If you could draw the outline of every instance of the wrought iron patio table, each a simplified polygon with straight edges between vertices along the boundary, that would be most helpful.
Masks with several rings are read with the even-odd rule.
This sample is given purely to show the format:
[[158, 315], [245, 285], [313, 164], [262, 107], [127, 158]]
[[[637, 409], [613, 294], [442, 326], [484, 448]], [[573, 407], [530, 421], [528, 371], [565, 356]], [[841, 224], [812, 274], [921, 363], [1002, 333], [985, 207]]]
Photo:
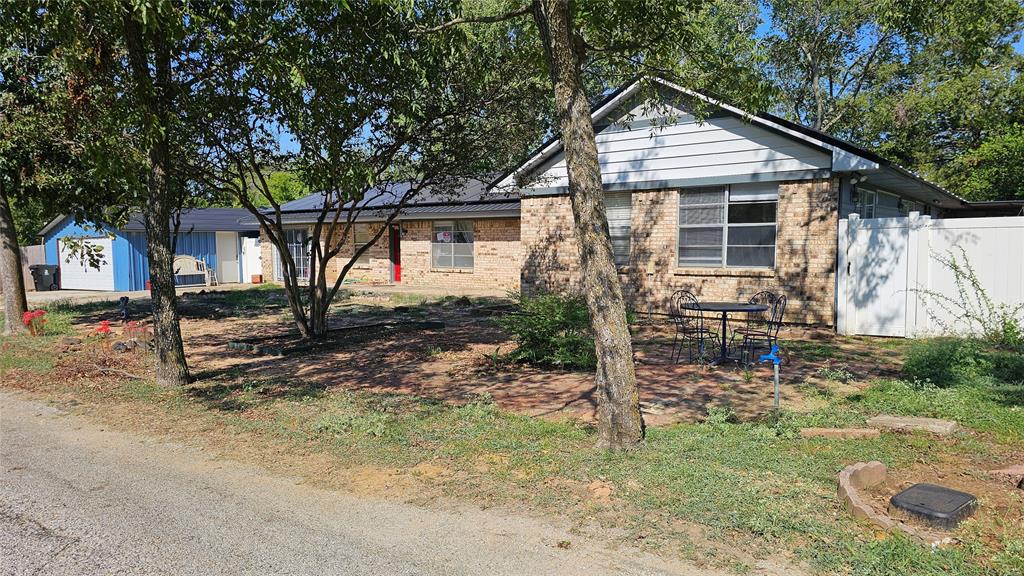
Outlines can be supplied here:
[[[721, 346], [719, 356], [709, 363], [715, 365], [738, 359], [728, 355], [728, 340], [727, 336], [728, 318], [728, 313], [742, 313], [763, 312], [768, 310], [768, 305], [764, 304], [754, 304], [747, 302], [700, 302], [699, 304], [699, 310], [703, 312], [721, 313]], [[693, 310], [698, 308], [689, 304], [682, 307]]]

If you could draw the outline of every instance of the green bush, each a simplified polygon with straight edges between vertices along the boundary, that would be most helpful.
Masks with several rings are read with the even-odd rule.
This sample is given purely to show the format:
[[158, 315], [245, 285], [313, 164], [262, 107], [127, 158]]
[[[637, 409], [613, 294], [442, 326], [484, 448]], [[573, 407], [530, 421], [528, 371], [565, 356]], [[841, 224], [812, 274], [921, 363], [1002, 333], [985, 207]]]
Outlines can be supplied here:
[[915, 341], [908, 349], [903, 368], [903, 374], [908, 380], [926, 382], [942, 387], [964, 383], [991, 374], [991, 366], [988, 359], [986, 347], [982, 342], [973, 339], [942, 337]]
[[909, 346], [903, 368], [903, 376], [910, 381], [929, 382], [938, 387], [944, 387], [961, 384], [971, 384], [980, 379], [993, 379], [1008, 383], [1024, 383], [1024, 354], [1015, 351], [996, 348], [985, 340], [968, 338], [943, 337], [916, 341]]
[[1024, 384], [1024, 353], [1002, 350], [994, 350], [989, 355], [989, 359], [991, 366], [991, 375], [998, 380], [1009, 383], [1020, 384]]
[[596, 365], [594, 343], [590, 328], [590, 317], [584, 298], [578, 295], [563, 295], [546, 293], [533, 296], [517, 296], [519, 310], [498, 319], [499, 326], [511, 333], [517, 344], [517, 349], [510, 354], [511, 359], [541, 365], [575, 369], [593, 369]]

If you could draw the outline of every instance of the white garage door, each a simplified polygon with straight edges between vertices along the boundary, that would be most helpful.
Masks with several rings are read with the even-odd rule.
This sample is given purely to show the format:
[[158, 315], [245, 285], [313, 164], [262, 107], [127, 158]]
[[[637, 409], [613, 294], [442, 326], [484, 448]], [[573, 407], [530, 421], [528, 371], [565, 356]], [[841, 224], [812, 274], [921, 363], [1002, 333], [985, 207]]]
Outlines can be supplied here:
[[72, 254], [72, 251], [65, 248], [62, 240], [58, 244], [60, 273], [60, 284], [62, 289], [97, 290], [114, 291], [114, 282], [112, 250], [112, 240], [108, 238], [85, 239], [91, 246], [101, 247], [99, 269], [89, 266], [78, 257]]

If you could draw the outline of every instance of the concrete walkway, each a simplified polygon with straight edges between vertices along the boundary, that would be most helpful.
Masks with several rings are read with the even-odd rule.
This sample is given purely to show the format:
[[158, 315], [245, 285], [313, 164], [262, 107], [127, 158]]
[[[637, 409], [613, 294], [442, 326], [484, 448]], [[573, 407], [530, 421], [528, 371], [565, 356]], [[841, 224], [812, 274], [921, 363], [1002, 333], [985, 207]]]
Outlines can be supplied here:
[[425, 575], [695, 575], [715, 572], [673, 563], [624, 547], [610, 548], [542, 519], [455, 504], [428, 508], [311, 488], [292, 478], [271, 476], [258, 469], [211, 457], [202, 451], [133, 434], [105, 430], [94, 423], [8, 391], [0, 390], [0, 574], [9, 576], [131, 574], [206, 575], [230, 574], [263, 575], [343, 574], [350, 576]]

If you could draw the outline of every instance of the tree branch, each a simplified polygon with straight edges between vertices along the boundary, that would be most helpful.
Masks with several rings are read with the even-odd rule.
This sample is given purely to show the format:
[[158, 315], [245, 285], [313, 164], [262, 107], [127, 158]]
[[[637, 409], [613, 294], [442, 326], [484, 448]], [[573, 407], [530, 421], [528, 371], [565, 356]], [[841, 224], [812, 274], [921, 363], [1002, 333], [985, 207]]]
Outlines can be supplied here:
[[527, 5], [503, 14], [493, 15], [462, 17], [456, 18], [436, 26], [416, 31], [416, 34], [421, 34], [434, 33], [463, 24], [474, 23], [495, 23], [509, 20], [531, 13], [532, 9], [530, 5]]

